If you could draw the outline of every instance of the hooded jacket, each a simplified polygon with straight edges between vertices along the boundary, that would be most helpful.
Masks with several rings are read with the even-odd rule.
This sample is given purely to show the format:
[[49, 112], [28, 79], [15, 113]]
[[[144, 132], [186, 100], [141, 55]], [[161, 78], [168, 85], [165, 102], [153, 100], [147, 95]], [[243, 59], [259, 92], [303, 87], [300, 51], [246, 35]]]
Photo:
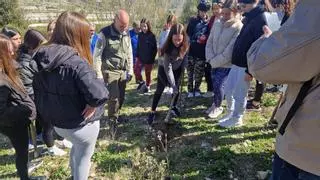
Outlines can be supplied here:
[[263, 35], [263, 26], [267, 24], [266, 19], [263, 13], [264, 13], [264, 6], [260, 5], [258, 5], [258, 6], [249, 12], [244, 14], [245, 17], [243, 21], [243, 27], [234, 45], [234, 48], [232, 56], [232, 64], [233, 64], [239, 67], [246, 68], [247, 68], [247, 53], [253, 43]]
[[276, 116], [279, 125], [281, 126], [296, 98], [303, 84], [313, 78], [312, 86], [302, 104], [296, 112], [287, 127], [284, 135], [277, 134], [276, 141], [276, 153], [283, 159], [293, 165], [307, 172], [320, 176], [320, 145], [319, 141], [320, 133], [320, 112], [319, 110], [320, 104], [320, 26], [319, 22], [320, 16], [320, 0], [303, 0], [298, 3], [295, 11], [283, 26], [278, 31], [273, 33], [269, 38], [262, 38], [253, 44], [248, 53], [248, 61], [249, 69], [253, 76], [262, 81], [273, 84], [288, 84], [284, 100]]
[[34, 93], [32, 85], [33, 79], [34, 74], [38, 71], [36, 63], [32, 58], [32, 56], [26, 53], [21, 52], [18, 57], [17, 61], [20, 65], [18, 68], [18, 70], [27, 93], [31, 96], [33, 96]]
[[[56, 127], [67, 129], [71, 129], [81, 127], [92, 121], [99, 120], [104, 112], [104, 104], [107, 100], [108, 92], [103, 82], [97, 79], [96, 73], [87, 62], [87, 61], [80, 57], [74, 49], [69, 46], [53, 44], [41, 48], [35, 53], [34, 58], [37, 64], [39, 72], [34, 77], [33, 85], [35, 94], [35, 103], [41, 118], [52, 123]], [[87, 105], [97, 108], [95, 114], [91, 119], [85, 120], [82, 113], [86, 106]]]
[[157, 53], [157, 43], [155, 35], [151, 32], [149, 32], [145, 33], [141, 32], [138, 37], [137, 56], [143, 64], [154, 64], [156, 55]]
[[19, 89], [14, 87], [10, 82], [8, 77], [4, 72], [0, 71], [0, 125], [1, 127], [5, 127], [24, 126], [30, 123], [30, 121], [35, 119], [36, 115], [36, 109], [34, 103], [26, 93]]
[[214, 24], [212, 29], [208, 40], [206, 46], [206, 58], [207, 62], [211, 64], [212, 68], [217, 68], [222, 67], [227, 68], [231, 67], [231, 61], [234, 44], [240, 32], [243, 25], [239, 18], [235, 16], [235, 18], [228, 20], [230, 21], [223, 22], [222, 20], [218, 19]]

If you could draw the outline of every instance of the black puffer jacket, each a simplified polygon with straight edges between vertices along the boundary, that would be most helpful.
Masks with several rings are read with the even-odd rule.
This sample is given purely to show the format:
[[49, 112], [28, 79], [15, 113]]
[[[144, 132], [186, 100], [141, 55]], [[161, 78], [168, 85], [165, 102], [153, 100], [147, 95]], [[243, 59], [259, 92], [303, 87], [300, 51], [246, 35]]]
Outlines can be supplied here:
[[260, 5], [259, 5], [248, 13], [245, 13], [245, 18], [243, 21], [243, 27], [235, 43], [233, 51], [232, 60], [232, 64], [237, 65], [235, 66], [246, 68], [248, 67], [247, 62], [247, 53], [253, 43], [263, 35], [263, 26], [267, 24], [266, 22], [266, 18], [263, 13], [264, 13], [264, 6]]
[[152, 32], [145, 33], [141, 32], [138, 37], [137, 56], [143, 64], [154, 64], [156, 55], [157, 53], [157, 44], [155, 36]]
[[[37, 64], [39, 72], [34, 77], [33, 84], [35, 96], [35, 102], [38, 112], [43, 120], [50, 121], [55, 126], [60, 128], [71, 129], [81, 127], [85, 125], [89, 122], [95, 121], [100, 119], [104, 112], [104, 104], [107, 100], [108, 92], [103, 82], [97, 79], [96, 73], [87, 62], [77, 54], [73, 48], [63, 45], [52, 44], [41, 48], [37, 51], [33, 58]], [[98, 107], [93, 117], [89, 120], [85, 120], [82, 113], [86, 106]]]
[[33, 102], [27, 94], [21, 90], [12, 86], [7, 75], [0, 71], [0, 126], [3, 127], [26, 126], [32, 120], [34, 120], [36, 116], [36, 110], [35, 106]]
[[28, 94], [31, 96], [34, 94], [32, 85], [34, 74], [38, 71], [36, 63], [29, 54], [21, 52], [18, 57], [17, 60], [17, 61], [20, 65], [18, 69], [19, 73], [20, 73], [21, 79]]

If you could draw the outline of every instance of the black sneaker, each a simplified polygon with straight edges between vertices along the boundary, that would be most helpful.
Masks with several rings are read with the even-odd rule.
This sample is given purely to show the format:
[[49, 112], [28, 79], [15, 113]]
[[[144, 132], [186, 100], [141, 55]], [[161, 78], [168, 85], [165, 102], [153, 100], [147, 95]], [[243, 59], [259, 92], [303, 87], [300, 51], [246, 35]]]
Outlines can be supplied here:
[[155, 119], [155, 113], [153, 112], [151, 112], [148, 117], [147, 121], [149, 125], [151, 125]]
[[273, 86], [275, 87], [267, 88], [266, 90], [267, 92], [274, 93], [279, 92], [279, 87], [277, 86]]
[[142, 81], [140, 82], [139, 83], [139, 84], [136, 90], [138, 90], [138, 91], [142, 88], [145, 83], [146, 82]]
[[173, 107], [171, 110], [174, 116], [179, 117], [181, 116], [180, 110], [176, 107]]
[[261, 105], [260, 104], [254, 105], [254, 103], [249, 103], [248, 105], [247, 103], [246, 109], [249, 111], [261, 111]]

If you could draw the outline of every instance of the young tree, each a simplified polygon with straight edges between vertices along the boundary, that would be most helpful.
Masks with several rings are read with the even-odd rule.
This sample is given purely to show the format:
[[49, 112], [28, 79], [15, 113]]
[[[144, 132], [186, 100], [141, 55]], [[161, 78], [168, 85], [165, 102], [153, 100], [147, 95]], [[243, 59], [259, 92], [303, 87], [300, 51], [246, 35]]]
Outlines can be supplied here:
[[3, 26], [8, 24], [12, 24], [20, 26], [24, 25], [24, 20], [19, 10], [19, 7], [18, 0], [0, 0], [0, 26]]

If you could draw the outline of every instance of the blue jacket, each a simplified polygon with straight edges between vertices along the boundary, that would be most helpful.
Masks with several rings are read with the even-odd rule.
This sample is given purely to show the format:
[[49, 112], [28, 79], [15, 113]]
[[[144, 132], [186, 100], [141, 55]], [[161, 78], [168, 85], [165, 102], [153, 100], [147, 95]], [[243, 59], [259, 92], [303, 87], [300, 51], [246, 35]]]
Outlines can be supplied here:
[[248, 13], [243, 14], [245, 17], [243, 21], [243, 27], [235, 43], [233, 51], [232, 60], [232, 64], [233, 64], [239, 67], [248, 68], [247, 61], [247, 53], [253, 43], [263, 35], [263, 26], [267, 24], [266, 19], [263, 13], [264, 13], [264, 6], [259, 5], [259, 6], [255, 8]]
[[135, 59], [137, 56], [138, 39], [138, 34], [134, 31], [134, 29], [130, 30], [129, 32], [131, 40], [132, 49], [133, 57], [133, 61], [135, 61]]
[[[57, 127], [67, 129], [72, 129], [84, 126], [88, 123], [100, 119], [104, 112], [104, 104], [107, 100], [108, 92], [103, 82], [98, 80], [95, 72], [87, 62], [87, 61], [80, 57], [76, 51], [69, 46], [53, 44], [39, 48], [33, 58], [37, 64], [39, 72], [34, 75], [33, 85], [37, 110], [41, 118], [51, 123]], [[86, 106], [98, 107], [93, 117], [89, 120], [85, 120], [82, 113]]]

